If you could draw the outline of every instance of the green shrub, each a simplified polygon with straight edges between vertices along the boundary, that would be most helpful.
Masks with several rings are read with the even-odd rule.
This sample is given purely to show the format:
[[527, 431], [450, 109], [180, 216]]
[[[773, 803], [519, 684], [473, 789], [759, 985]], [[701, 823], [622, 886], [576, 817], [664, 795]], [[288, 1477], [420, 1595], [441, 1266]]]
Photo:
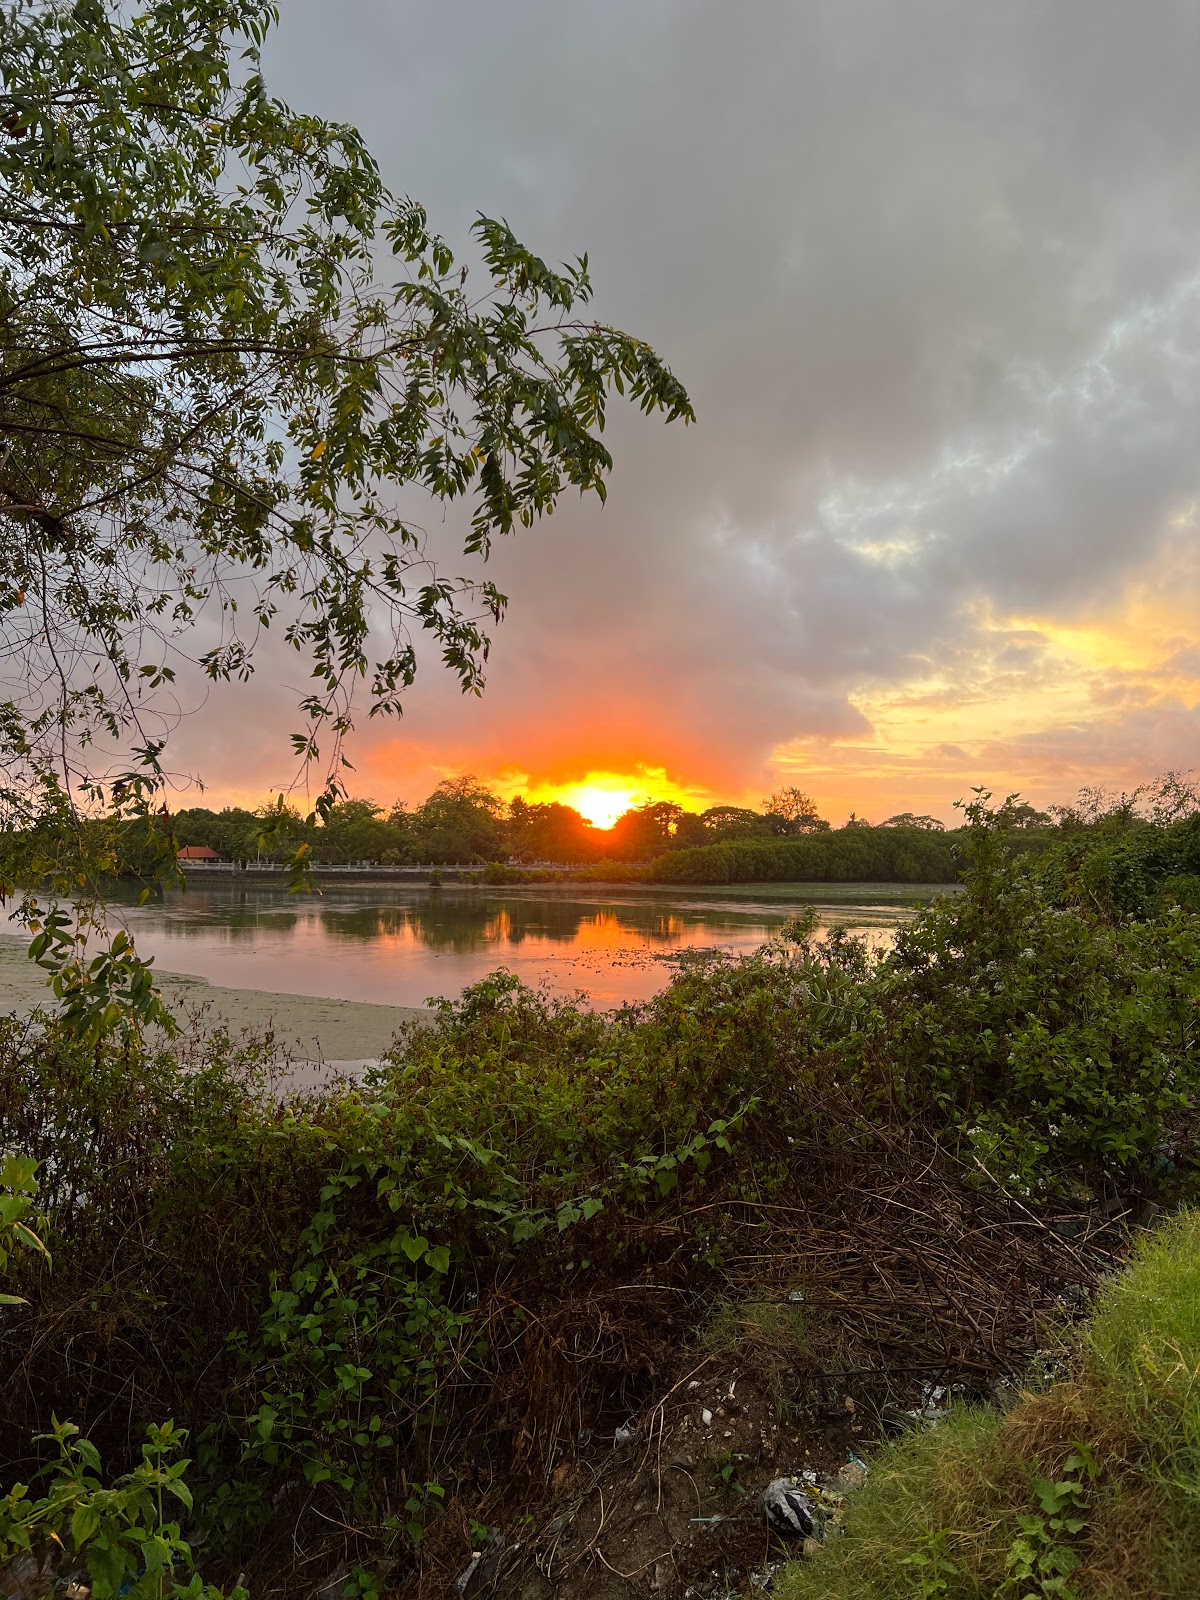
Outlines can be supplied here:
[[[443, 1005], [434, 1025], [416, 1027], [364, 1090], [278, 1105], [265, 1093], [259, 1064], [223, 1054], [187, 1067], [116, 1044], [85, 1050], [50, 1025], [0, 1027], [0, 1141], [23, 1139], [53, 1174], [46, 1190], [47, 1238], [62, 1270], [27, 1313], [78, 1330], [89, 1361], [80, 1369], [38, 1341], [36, 1359], [22, 1354], [27, 1391], [60, 1393], [66, 1410], [79, 1395], [110, 1417], [119, 1394], [121, 1425], [99, 1443], [132, 1471], [137, 1430], [169, 1410], [186, 1419], [197, 1441], [202, 1509], [209, 1522], [244, 1532], [266, 1521], [282, 1487], [326, 1487], [364, 1510], [399, 1472], [418, 1482], [423, 1454], [454, 1408], [445, 1381], [465, 1364], [489, 1361], [474, 1294], [518, 1260], [535, 1273], [578, 1255], [570, 1237], [583, 1228], [610, 1260], [629, 1249], [619, 1219], [692, 1192], [716, 1158], [727, 1161], [754, 1105], [728, 1055], [713, 1064], [699, 1031], [674, 1054], [659, 1051], [659, 1034], [630, 1017], [610, 1019], [534, 993], [501, 974]], [[26, 1431], [23, 1412], [10, 1408], [4, 1441], [15, 1459]], [[5, 1360], [18, 1359], [22, 1329], [14, 1323]]]
[[[193, 1499], [184, 1477], [191, 1461], [178, 1455], [187, 1437], [168, 1423], [150, 1428], [137, 1467], [108, 1484], [104, 1483], [99, 1453], [74, 1425], [54, 1420], [48, 1436], [57, 1452], [41, 1494], [20, 1482], [0, 1498], [0, 1564], [20, 1556], [38, 1558], [51, 1583], [55, 1564], [50, 1540], [64, 1556], [69, 1551], [86, 1569], [91, 1594], [102, 1600], [224, 1600], [222, 1591], [204, 1581], [194, 1569], [192, 1548], [182, 1536], [180, 1516], [190, 1514]], [[246, 1590], [235, 1587], [230, 1600], [246, 1600]]]
[[[46, 1479], [41, 1494], [19, 1481], [0, 1495], [0, 1580], [11, 1562], [32, 1561], [48, 1589], [53, 1584], [55, 1567], [68, 1551], [83, 1562], [96, 1600], [114, 1600], [119, 1595], [134, 1600], [223, 1600], [221, 1591], [205, 1583], [194, 1569], [191, 1551], [171, 1510], [192, 1511], [192, 1497], [183, 1475], [191, 1462], [177, 1457], [187, 1437], [170, 1423], [150, 1426], [137, 1467], [107, 1486], [102, 1479], [99, 1453], [76, 1425], [52, 1419], [50, 1433], [41, 1437], [55, 1446], [56, 1456], [40, 1474]], [[34, 1226], [37, 1163], [10, 1151], [0, 1163], [0, 1279], [18, 1249], [50, 1265], [50, 1255]], [[0, 1293], [0, 1307], [25, 1305], [22, 1297]], [[19, 1592], [29, 1592], [27, 1575], [16, 1581]]]
[[494, 861], [486, 863], [479, 879], [484, 884], [493, 885], [523, 884], [537, 881], [547, 874], [534, 872], [518, 866]]
[[1151, 918], [1167, 900], [1194, 910], [1200, 908], [1196, 885], [1200, 875], [1200, 811], [1168, 821], [1138, 816], [1127, 807], [1117, 806], [1091, 823], [1066, 822], [1054, 843], [1037, 864], [1038, 875], [1052, 904], [1082, 906], [1112, 920]]
[[1173, 907], [1146, 923], [1111, 923], [1080, 908], [1049, 905], [1036, 880], [1007, 850], [1002, 817], [980, 802], [969, 809], [971, 827], [965, 844], [967, 894], [937, 901], [898, 934], [894, 952], [862, 983], [855, 1021], [831, 1047], [840, 1072], [855, 1084], [861, 1104], [879, 1114], [935, 1115], [947, 1126], [961, 1129], [977, 1155], [1001, 1177], [1032, 1188], [1067, 1167], [1095, 1179], [1149, 1159], [1167, 1124], [1195, 1097], [1200, 1020], [1200, 918]]
[[[922, 911], [885, 957], [838, 931], [818, 944], [804, 925], [750, 958], [684, 958], [673, 981], [650, 1002], [605, 1015], [530, 991], [500, 972], [408, 1030], [363, 1087], [284, 1101], [271, 1091], [266, 1058], [216, 1039], [202, 1058], [182, 1062], [109, 1037], [86, 1047], [54, 1021], [0, 1023], [0, 1147], [27, 1150], [48, 1176], [43, 1197], [55, 1275], [21, 1282], [31, 1302], [0, 1324], [0, 1359], [16, 1374], [0, 1424], [0, 1453], [28, 1463], [31, 1412], [75, 1415], [118, 1475], [138, 1469], [138, 1441], [157, 1418], [173, 1415], [193, 1436], [199, 1516], [237, 1560], [279, 1510], [316, 1496], [333, 1521], [387, 1527], [410, 1546], [440, 1505], [442, 1446], [503, 1389], [519, 1349], [569, 1381], [537, 1343], [559, 1310], [600, 1280], [620, 1285], [664, 1250], [657, 1271], [681, 1313], [728, 1289], [721, 1272], [747, 1207], [770, 1206], [845, 1158], [872, 1160], [908, 1138], [946, 1166], [977, 1160], [1008, 1190], [1160, 1184], [1154, 1146], [1185, 1119], [1197, 1096], [1197, 918], [1175, 905], [1141, 925], [1115, 923], [1080, 906], [1057, 908], [1009, 849], [1002, 818], [980, 803], [969, 818], [966, 891]], [[765, 1380], [798, 1330], [756, 1312], [752, 1334]], [[611, 1360], [628, 1359], [622, 1334]]]
[[570, 873], [570, 881], [591, 881], [607, 883], [616, 882], [634, 882], [649, 881], [649, 870], [641, 866], [608, 858], [604, 858], [596, 862], [586, 864]]

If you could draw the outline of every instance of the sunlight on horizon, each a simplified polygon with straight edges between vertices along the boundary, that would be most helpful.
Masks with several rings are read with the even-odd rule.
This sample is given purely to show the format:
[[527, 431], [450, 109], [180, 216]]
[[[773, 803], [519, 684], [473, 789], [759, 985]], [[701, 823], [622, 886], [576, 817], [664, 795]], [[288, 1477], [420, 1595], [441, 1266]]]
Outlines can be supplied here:
[[588, 771], [581, 780], [562, 784], [530, 783], [523, 775], [506, 787], [508, 799], [519, 794], [531, 804], [555, 802], [572, 807], [597, 828], [609, 829], [624, 812], [647, 803], [670, 801], [690, 810], [702, 809], [713, 802], [703, 790], [681, 786], [668, 778], [664, 768], [641, 768], [634, 774], [621, 774], [604, 771]]

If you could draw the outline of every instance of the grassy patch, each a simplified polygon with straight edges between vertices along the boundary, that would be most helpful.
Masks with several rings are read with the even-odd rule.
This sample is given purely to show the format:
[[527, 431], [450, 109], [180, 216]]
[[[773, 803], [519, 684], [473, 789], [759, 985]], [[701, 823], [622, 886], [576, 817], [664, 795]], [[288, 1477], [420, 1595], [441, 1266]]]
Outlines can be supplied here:
[[1000, 1597], [1070, 1600], [1183, 1600], [1200, 1593], [1200, 1214], [1188, 1211], [1142, 1245], [1128, 1270], [1106, 1287], [1078, 1350], [1071, 1377], [1040, 1394], [1026, 1395], [1008, 1414], [962, 1408], [938, 1428], [903, 1440], [881, 1455], [848, 1520], [846, 1537], [830, 1544], [813, 1563], [795, 1567], [776, 1587], [781, 1600], [995, 1600]]
[[739, 1302], [723, 1299], [717, 1304], [701, 1333], [701, 1346], [719, 1356], [736, 1356], [741, 1368], [754, 1374], [762, 1383], [780, 1419], [795, 1410], [796, 1374], [806, 1366], [810, 1350], [809, 1330], [802, 1305], [785, 1300], [749, 1299]]

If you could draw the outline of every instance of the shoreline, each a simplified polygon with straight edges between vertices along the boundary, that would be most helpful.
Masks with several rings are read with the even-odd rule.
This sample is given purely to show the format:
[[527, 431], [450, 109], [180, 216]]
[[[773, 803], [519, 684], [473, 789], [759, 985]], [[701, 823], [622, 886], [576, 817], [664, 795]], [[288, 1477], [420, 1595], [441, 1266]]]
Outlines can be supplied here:
[[[349, 1071], [384, 1054], [401, 1028], [432, 1014], [425, 1005], [403, 1005], [223, 984], [199, 975], [155, 965], [155, 981], [182, 1030], [181, 1048], [187, 1049], [224, 1027], [235, 1041], [267, 1038], [280, 1056], [297, 1064], [331, 1064]], [[832, 882], [761, 882], [735, 885], [576, 883], [485, 885], [475, 880], [445, 883], [447, 898], [508, 900], [574, 899], [594, 905], [668, 901], [676, 907], [770, 912], [769, 921], [780, 920], [792, 906], [813, 905], [835, 908], [867, 900], [885, 918], [941, 895], [960, 892], [958, 885]], [[0, 1012], [21, 1015], [54, 1004], [42, 971], [27, 959], [28, 940], [21, 934], [0, 931]], [[243, 886], [258, 894], [283, 888], [278, 874], [233, 874], [202, 871], [189, 875], [191, 887], [202, 893]], [[395, 878], [373, 876], [364, 870], [323, 884], [332, 897], [400, 887]], [[430, 889], [409, 879], [402, 887], [421, 895]]]
[[[402, 1025], [430, 1015], [427, 1009], [215, 985], [202, 977], [155, 968], [162, 995], [186, 1034], [200, 1039], [225, 1026], [233, 1037], [271, 1035], [280, 1053], [296, 1061], [342, 1066], [358, 1065], [383, 1055]], [[40, 970], [26, 956], [27, 941], [18, 935], [0, 934], [0, 1009], [1, 1013], [24, 1015], [53, 1001]]]
[[[962, 882], [898, 882], [887, 880], [753, 880], [709, 883], [566, 878], [503, 883], [487, 883], [476, 873], [460, 877], [449, 875], [464, 869], [448, 869], [439, 884], [384, 868], [344, 869], [336, 874], [320, 868], [314, 870], [314, 882], [318, 890], [377, 888], [452, 891], [470, 890], [489, 897], [556, 895], [582, 898], [630, 896], [634, 898], [658, 899], [688, 896], [759, 900], [782, 899], [805, 904], [857, 904], [865, 894], [878, 903], [923, 905], [942, 895], [962, 893]], [[234, 873], [221, 869], [188, 867], [185, 880], [197, 888], [246, 885], [287, 888], [282, 872], [252, 869]]]

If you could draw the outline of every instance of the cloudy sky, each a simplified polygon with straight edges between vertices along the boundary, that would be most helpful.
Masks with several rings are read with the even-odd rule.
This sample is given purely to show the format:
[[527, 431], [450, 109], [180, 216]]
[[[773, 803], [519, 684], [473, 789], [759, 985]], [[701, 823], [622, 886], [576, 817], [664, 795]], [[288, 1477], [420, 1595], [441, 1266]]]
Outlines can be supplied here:
[[[598, 314], [654, 342], [689, 387], [700, 418], [689, 430], [623, 415], [609, 433], [617, 464], [607, 508], [574, 502], [497, 553], [494, 576], [511, 598], [482, 700], [464, 700], [430, 669], [398, 726], [372, 727], [354, 742], [355, 787], [384, 802], [420, 799], [443, 773], [467, 770], [541, 795], [606, 772], [632, 793], [753, 801], [783, 780], [813, 792], [829, 817], [928, 809], [945, 817], [973, 782], [1052, 801], [1096, 780], [1127, 787], [1158, 771], [1200, 764], [1200, 512], [1200, 6], [1120, 0], [748, 0], [440, 0], [435, 6], [400, 0], [289, 0], [267, 56], [269, 87], [301, 108], [359, 124], [394, 190], [423, 199], [437, 228], [460, 245], [477, 210], [501, 216], [547, 258], [590, 252]], [[227, 707], [213, 705], [186, 729], [187, 755], [220, 794], [257, 799], [288, 770], [284, 739], [232, 752]], [[259, 679], [241, 714], [288, 725], [278, 685]]]

